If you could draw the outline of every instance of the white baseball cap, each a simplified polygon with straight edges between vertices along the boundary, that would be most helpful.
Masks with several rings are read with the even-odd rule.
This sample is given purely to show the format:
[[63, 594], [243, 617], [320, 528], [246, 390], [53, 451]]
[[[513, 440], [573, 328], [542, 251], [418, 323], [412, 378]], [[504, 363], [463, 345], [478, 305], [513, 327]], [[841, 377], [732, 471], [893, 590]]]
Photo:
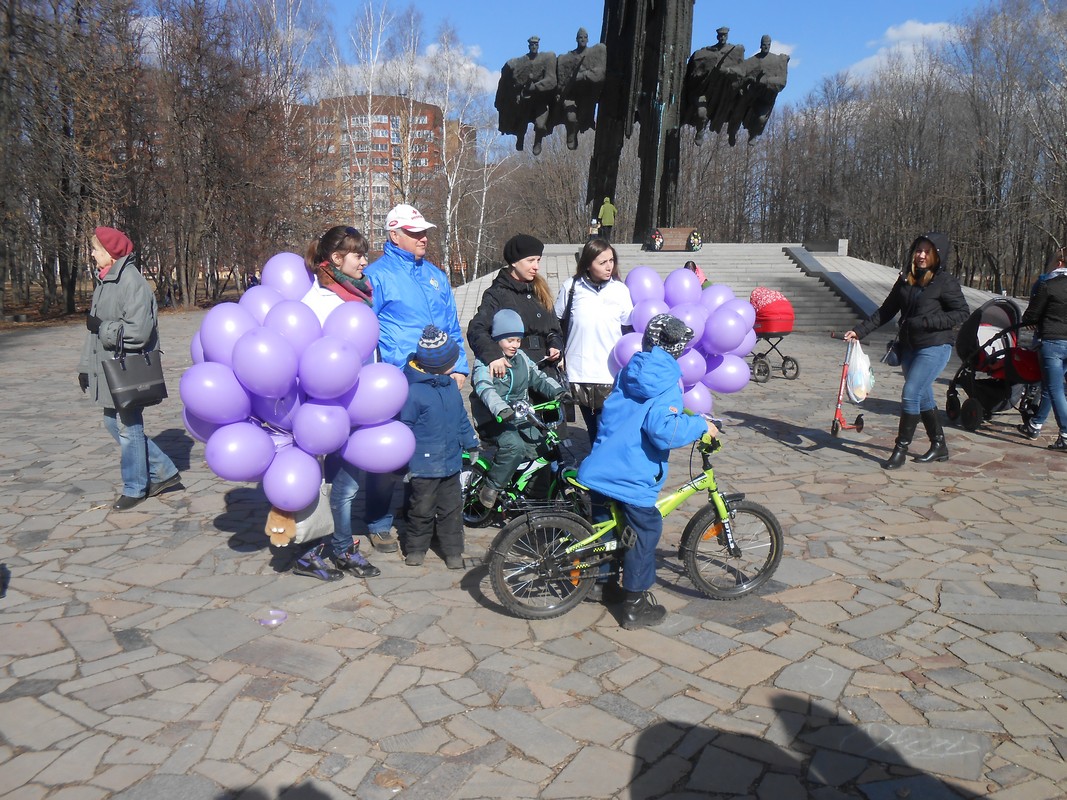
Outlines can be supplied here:
[[425, 220], [422, 214], [412, 206], [407, 204], [401, 204], [396, 206], [388, 213], [385, 227], [386, 231], [401, 229], [411, 232], [418, 232], [438, 227]]

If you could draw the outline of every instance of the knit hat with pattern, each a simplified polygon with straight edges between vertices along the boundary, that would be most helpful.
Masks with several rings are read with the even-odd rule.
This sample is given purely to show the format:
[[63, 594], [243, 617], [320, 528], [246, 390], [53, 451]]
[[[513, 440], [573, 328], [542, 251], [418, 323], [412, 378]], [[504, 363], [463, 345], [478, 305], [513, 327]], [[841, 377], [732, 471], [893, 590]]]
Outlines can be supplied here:
[[682, 355], [686, 346], [692, 339], [695, 332], [679, 319], [669, 314], [660, 314], [653, 317], [648, 323], [645, 330], [642, 344], [645, 351], [650, 351], [653, 347], [658, 346], [665, 350], [676, 359]]
[[433, 325], [427, 325], [423, 330], [417, 345], [415, 356], [416, 363], [424, 372], [434, 374], [443, 374], [448, 372], [457, 362], [459, 355], [459, 345], [449, 337], [447, 333]]

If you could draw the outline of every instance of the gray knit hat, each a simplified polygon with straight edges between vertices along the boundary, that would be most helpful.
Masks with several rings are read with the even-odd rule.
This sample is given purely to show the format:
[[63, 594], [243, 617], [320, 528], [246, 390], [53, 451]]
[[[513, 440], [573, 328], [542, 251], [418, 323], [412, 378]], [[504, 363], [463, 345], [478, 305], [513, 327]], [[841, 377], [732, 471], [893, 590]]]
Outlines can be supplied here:
[[447, 333], [433, 325], [427, 325], [423, 330], [417, 345], [415, 356], [416, 363], [425, 373], [440, 374], [447, 373], [457, 362], [459, 355], [459, 345], [449, 337]]
[[495, 342], [505, 338], [514, 337], [523, 337], [525, 333], [525, 327], [519, 314], [511, 309], [502, 309], [494, 314], [492, 325], [491, 336]]
[[649, 321], [645, 330], [642, 344], [645, 351], [649, 351], [658, 345], [676, 359], [682, 355], [686, 346], [694, 336], [694, 331], [679, 319], [669, 314], [658, 314]]

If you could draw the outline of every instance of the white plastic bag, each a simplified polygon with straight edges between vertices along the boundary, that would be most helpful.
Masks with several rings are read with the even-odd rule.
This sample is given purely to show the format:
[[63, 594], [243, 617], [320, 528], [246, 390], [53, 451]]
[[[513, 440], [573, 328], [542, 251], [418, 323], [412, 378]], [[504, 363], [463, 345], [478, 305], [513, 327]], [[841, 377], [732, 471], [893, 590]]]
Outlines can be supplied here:
[[292, 543], [299, 544], [329, 535], [333, 530], [333, 519], [329, 503], [330, 485], [324, 482], [320, 486], [320, 491], [314, 502], [306, 508], [295, 513], [296, 525], [296, 531]]
[[873, 388], [875, 381], [873, 370], [869, 358], [863, 351], [859, 341], [854, 341], [849, 358], [846, 385], [848, 397], [854, 404], [861, 404]]

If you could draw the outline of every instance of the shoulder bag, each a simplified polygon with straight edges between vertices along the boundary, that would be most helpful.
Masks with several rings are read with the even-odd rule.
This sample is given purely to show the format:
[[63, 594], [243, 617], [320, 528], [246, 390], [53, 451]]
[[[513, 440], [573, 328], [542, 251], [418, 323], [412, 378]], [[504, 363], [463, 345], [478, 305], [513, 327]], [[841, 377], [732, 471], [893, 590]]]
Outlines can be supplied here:
[[124, 347], [124, 331], [120, 328], [118, 334], [118, 348], [113, 358], [102, 360], [101, 365], [116, 409], [122, 411], [160, 404], [168, 395], [162, 369], [161, 352], [157, 350], [143, 353], [127, 353]]
[[560, 319], [561, 332], [563, 337], [565, 351], [569, 340], [569, 333], [575, 288], [578, 280], [577, 275], [573, 280], [569, 291], [567, 301], [563, 315]]

